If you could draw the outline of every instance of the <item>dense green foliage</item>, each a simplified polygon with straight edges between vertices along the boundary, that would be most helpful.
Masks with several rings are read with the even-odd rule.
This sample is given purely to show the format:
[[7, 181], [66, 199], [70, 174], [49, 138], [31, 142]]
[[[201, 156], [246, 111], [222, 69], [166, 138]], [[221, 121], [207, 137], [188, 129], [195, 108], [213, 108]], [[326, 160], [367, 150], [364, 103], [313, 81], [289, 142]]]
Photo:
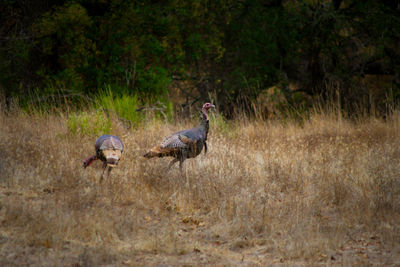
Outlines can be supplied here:
[[[7, 100], [15, 96], [23, 98], [34, 93], [44, 98], [60, 92], [65, 95], [90, 97], [110, 89], [115, 96], [123, 94], [138, 101], [134, 106], [167, 99], [168, 93], [178, 88], [188, 103], [207, 99], [212, 95], [226, 115], [231, 115], [237, 105], [250, 112], [254, 102], [272, 86], [279, 89], [287, 104], [294, 107], [304, 104], [305, 94], [320, 99], [338, 98], [344, 108], [351, 110], [365, 104], [368, 109], [373, 105], [383, 109], [396, 104], [400, 96], [399, 80], [400, 62], [400, 6], [389, 1], [334, 0], [330, 1], [297, 0], [293, 1], [275, 0], [263, 1], [203, 0], [185, 1], [179, 0], [149, 1], [95, 0], [22, 1], [4, 0], [0, 2], [0, 88]], [[385, 81], [377, 84], [378, 94], [366, 84], [366, 74]]]

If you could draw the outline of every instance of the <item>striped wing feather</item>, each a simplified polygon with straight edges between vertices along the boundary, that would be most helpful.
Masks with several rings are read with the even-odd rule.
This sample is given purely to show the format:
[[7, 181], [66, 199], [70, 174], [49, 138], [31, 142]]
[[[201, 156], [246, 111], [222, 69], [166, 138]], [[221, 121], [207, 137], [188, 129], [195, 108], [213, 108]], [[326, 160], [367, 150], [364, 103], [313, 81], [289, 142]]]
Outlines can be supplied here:
[[181, 140], [180, 136], [182, 135], [180, 134], [174, 134], [172, 135], [167, 137], [161, 142], [160, 147], [163, 148], [168, 148], [172, 149], [179, 148], [186, 148], [187, 146], [187, 144]]
[[187, 145], [188, 146], [193, 145], [197, 143], [197, 140], [195, 140], [184, 135], [179, 135], [179, 137], [180, 141]]

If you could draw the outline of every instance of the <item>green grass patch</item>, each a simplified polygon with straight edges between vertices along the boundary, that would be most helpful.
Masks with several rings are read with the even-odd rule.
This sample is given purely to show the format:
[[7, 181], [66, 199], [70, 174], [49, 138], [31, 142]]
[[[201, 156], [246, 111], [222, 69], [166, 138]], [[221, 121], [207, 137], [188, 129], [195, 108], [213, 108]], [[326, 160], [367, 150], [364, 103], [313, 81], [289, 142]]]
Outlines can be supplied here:
[[172, 102], [165, 97], [161, 96], [147, 97], [145, 101], [136, 94], [130, 94], [122, 90], [115, 90], [109, 84], [106, 89], [98, 94], [95, 100], [95, 104], [96, 108], [105, 110], [106, 112], [115, 114], [121, 121], [129, 121], [132, 126], [137, 126], [148, 119], [152, 118], [169, 121], [173, 118], [174, 111]]
[[103, 134], [111, 134], [111, 121], [107, 115], [101, 110], [98, 110], [93, 112], [80, 112], [74, 113], [68, 117], [68, 121], [67, 124], [69, 133], [76, 135], [82, 135], [97, 136]]
[[114, 112], [118, 117], [130, 121], [134, 125], [140, 124], [145, 118], [143, 114], [137, 111], [139, 107], [139, 102], [138, 98], [136, 94], [130, 95], [126, 93], [122, 93], [114, 94], [109, 85], [107, 90], [101, 92], [96, 98], [96, 107], [101, 108], [109, 112]]

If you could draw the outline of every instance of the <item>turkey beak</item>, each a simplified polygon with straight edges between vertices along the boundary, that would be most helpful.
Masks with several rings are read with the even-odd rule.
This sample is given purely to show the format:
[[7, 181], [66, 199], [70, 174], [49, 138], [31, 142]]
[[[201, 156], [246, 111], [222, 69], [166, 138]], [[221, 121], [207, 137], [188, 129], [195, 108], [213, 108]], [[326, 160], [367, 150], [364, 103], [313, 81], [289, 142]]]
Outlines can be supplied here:
[[211, 104], [210, 108], [214, 108], [215, 110], [215, 105]]

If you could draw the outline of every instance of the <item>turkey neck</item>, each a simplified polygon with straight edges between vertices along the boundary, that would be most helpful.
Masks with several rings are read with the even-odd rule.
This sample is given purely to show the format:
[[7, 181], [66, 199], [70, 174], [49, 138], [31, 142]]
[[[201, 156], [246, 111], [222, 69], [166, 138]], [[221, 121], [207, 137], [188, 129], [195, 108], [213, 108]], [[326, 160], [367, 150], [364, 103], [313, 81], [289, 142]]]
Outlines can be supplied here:
[[207, 111], [206, 109], [202, 109], [202, 120], [199, 127], [203, 132], [205, 137], [205, 140], [207, 140], [207, 136], [209, 128], [209, 120], [208, 116]]

